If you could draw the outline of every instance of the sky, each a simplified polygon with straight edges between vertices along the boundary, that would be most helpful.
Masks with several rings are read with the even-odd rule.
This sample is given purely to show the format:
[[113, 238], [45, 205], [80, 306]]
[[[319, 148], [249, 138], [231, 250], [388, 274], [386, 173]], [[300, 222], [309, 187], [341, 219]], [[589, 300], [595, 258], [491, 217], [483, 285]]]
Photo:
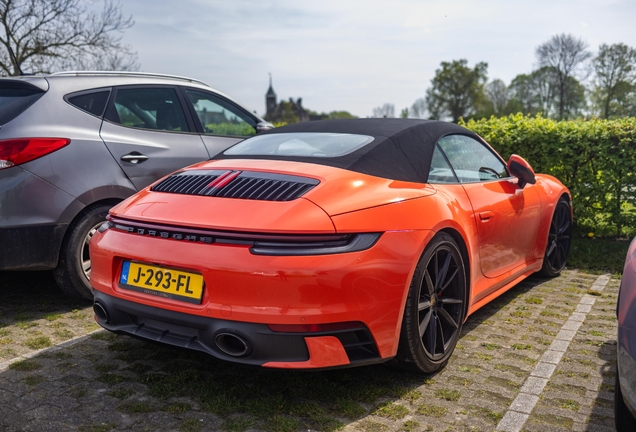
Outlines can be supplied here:
[[122, 5], [122, 13], [133, 16], [136, 24], [124, 33], [123, 40], [137, 52], [141, 71], [187, 76], [201, 80], [261, 115], [265, 114], [265, 95], [271, 74], [278, 99], [301, 98], [304, 108], [319, 112], [346, 110], [359, 117], [370, 116], [373, 109], [387, 103], [395, 104], [396, 114], [423, 96], [442, 61], [466, 59], [471, 67], [479, 61], [488, 62], [488, 79], [502, 79], [507, 85], [518, 74], [531, 72], [536, 66], [535, 48], [557, 33], [569, 33], [586, 41], [591, 51], [596, 52], [600, 44], [624, 43], [636, 48], [636, 0], [447, 0], [443, 1], [411, 0], [367, 1], [347, 0], [190, 0], [168, 1], [126, 0]]

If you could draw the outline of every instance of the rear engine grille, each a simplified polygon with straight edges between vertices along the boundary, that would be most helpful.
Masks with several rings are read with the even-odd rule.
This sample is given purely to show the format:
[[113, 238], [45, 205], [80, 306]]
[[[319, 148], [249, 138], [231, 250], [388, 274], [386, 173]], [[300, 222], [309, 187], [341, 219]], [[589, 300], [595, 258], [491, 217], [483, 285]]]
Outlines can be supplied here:
[[172, 175], [152, 187], [152, 191], [157, 192], [230, 198], [253, 200], [278, 201], [290, 201], [300, 197], [319, 184], [319, 180], [306, 177], [268, 173], [222, 170], [190, 170]]

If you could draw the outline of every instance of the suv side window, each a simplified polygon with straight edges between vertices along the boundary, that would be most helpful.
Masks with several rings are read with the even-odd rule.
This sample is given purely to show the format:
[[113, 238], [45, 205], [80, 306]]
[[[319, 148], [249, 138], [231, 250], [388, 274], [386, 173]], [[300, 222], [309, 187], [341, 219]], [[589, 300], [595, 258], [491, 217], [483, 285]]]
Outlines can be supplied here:
[[204, 134], [211, 135], [251, 136], [256, 134], [256, 124], [255, 120], [240, 109], [227, 101], [210, 93], [186, 88], [185, 92], [194, 109], [201, 124]]
[[101, 117], [103, 113], [110, 94], [110, 90], [103, 90], [89, 93], [85, 93], [75, 96], [68, 97], [67, 101], [72, 105], [97, 117]]
[[436, 145], [434, 151], [429, 172], [428, 179], [428, 183], [459, 183], [457, 178], [451, 167], [442, 153], [439, 148], [439, 145]]
[[450, 163], [456, 175], [462, 183], [472, 182], [489, 181], [496, 180], [509, 177], [506, 166], [500, 158], [496, 156], [493, 152], [481, 143], [470, 137], [462, 135], [449, 135], [439, 140], [438, 144]]
[[117, 89], [114, 102], [109, 109], [106, 115], [106, 119], [127, 127], [176, 132], [190, 132], [183, 108], [175, 89], [162, 87], [164, 88], [134, 88], [130, 89], [122, 88]]

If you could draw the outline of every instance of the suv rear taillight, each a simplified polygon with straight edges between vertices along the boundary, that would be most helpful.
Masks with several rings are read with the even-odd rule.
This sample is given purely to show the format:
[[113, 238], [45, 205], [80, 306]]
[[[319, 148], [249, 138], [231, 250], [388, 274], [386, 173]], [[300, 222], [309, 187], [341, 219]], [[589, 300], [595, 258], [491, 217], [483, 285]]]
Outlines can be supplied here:
[[53, 152], [62, 148], [69, 144], [71, 140], [66, 138], [19, 138], [17, 139], [0, 140], [0, 169], [3, 169], [22, 164], [33, 160]]

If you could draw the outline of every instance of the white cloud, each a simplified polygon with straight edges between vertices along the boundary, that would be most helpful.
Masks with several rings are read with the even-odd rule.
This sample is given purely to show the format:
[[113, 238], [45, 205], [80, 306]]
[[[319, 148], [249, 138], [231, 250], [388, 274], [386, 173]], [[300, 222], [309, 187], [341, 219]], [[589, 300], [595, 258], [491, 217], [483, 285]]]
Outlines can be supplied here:
[[317, 2], [290, 0], [253, 1], [241, 0], [226, 1], [182, 0], [178, 3], [157, 0], [148, 8], [148, 1], [126, 0], [123, 11], [134, 16], [136, 25], [125, 33], [124, 40], [138, 50], [142, 70], [191, 76], [203, 80], [260, 113], [264, 112], [264, 97], [268, 83], [268, 71], [273, 73], [274, 86], [279, 98], [302, 97], [305, 107], [318, 111], [347, 110], [360, 116], [370, 115], [372, 108], [387, 102], [395, 104], [398, 111], [423, 95], [441, 61], [466, 58], [471, 65], [479, 61], [489, 62], [489, 76], [508, 82], [519, 73], [529, 72], [533, 68], [535, 47], [555, 34], [565, 32], [584, 38], [594, 50], [601, 43], [623, 42], [636, 47], [636, 33], [631, 22], [636, 13], [636, 4], [629, 0], [522, 0], [518, 1], [490, 0], [481, 1], [459, 0], [441, 2], [410, 0], [376, 1], [324, 0]]

